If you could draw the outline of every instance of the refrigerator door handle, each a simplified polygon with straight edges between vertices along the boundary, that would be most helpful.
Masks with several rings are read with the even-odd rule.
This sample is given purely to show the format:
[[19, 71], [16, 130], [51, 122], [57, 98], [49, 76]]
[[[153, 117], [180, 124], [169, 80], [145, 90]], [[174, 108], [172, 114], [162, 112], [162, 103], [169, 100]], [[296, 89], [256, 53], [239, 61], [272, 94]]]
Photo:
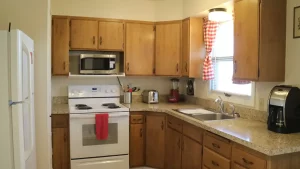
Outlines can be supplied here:
[[28, 98], [27, 96], [25, 99], [26, 100], [20, 101], [15, 101], [9, 100], [9, 106], [18, 105], [16, 104], [21, 104], [25, 103]]

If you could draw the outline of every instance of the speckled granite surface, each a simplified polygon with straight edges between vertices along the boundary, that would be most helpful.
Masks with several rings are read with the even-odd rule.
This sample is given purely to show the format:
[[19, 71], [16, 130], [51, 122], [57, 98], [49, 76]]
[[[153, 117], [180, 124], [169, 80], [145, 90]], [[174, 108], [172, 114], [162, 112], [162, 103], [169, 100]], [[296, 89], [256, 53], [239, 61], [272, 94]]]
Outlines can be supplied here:
[[224, 120], [208, 121], [201, 121], [188, 116], [177, 112], [171, 109], [186, 108], [200, 108], [200, 105], [186, 104], [170, 104], [164, 103], [155, 105], [151, 105], [140, 103], [134, 103], [136, 104], [127, 105], [130, 109], [130, 111], [150, 111], [163, 112], [176, 117], [194, 125], [216, 134], [240, 144], [269, 156], [281, 155], [296, 152], [300, 152], [300, 134], [290, 134], [286, 135], [282, 134], [278, 134], [267, 130], [267, 124], [261, 122], [252, 120], [239, 118], [239, 119]]
[[[300, 134], [289, 134], [287, 135], [274, 133], [267, 130], [267, 124], [262, 122], [246, 119], [241, 118], [237, 119], [226, 120], [206, 121], [201, 121], [188, 116], [177, 112], [171, 109], [194, 108], [201, 108], [201, 105], [183, 103], [175, 104], [166, 103], [154, 104], [136, 103], [131, 104], [123, 104], [131, 109], [129, 111], [149, 111], [162, 112], [174, 116], [187, 122], [228, 139], [252, 149], [267, 155], [272, 156], [291, 153], [296, 152], [300, 152]], [[68, 104], [53, 104], [52, 109], [52, 114], [64, 114], [69, 113]]]
[[67, 104], [53, 104], [52, 107], [52, 114], [69, 114], [69, 105]]

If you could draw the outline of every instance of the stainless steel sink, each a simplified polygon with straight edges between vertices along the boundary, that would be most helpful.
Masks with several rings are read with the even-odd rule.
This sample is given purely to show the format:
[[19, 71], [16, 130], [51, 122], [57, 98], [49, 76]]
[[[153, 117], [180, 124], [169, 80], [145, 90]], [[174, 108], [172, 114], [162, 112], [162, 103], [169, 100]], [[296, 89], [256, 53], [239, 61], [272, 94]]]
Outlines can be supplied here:
[[233, 119], [235, 118], [233, 117], [228, 115], [217, 113], [215, 114], [198, 114], [190, 115], [193, 117], [199, 120], [205, 121], [218, 120]]

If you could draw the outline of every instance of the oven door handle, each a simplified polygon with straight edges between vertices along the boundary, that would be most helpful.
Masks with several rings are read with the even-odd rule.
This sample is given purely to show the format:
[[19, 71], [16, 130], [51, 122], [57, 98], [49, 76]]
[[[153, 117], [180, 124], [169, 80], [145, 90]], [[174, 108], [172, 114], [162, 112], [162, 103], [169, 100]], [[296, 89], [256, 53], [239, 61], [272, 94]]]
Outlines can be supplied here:
[[[70, 119], [82, 119], [91, 118], [95, 118], [95, 116], [96, 114], [89, 115], [83, 114], [85, 115], [81, 114], [71, 114], [70, 117]], [[120, 114], [118, 115], [109, 115], [109, 118], [123, 118], [128, 117], [129, 119], [129, 114]]]

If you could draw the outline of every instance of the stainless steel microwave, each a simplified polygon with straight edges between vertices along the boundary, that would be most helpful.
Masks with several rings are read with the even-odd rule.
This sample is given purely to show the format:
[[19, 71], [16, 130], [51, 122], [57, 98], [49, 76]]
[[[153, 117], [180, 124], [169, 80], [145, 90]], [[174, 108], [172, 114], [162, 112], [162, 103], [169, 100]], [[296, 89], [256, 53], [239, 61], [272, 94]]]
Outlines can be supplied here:
[[80, 57], [80, 74], [117, 74], [117, 59], [116, 55], [110, 54], [81, 54]]

